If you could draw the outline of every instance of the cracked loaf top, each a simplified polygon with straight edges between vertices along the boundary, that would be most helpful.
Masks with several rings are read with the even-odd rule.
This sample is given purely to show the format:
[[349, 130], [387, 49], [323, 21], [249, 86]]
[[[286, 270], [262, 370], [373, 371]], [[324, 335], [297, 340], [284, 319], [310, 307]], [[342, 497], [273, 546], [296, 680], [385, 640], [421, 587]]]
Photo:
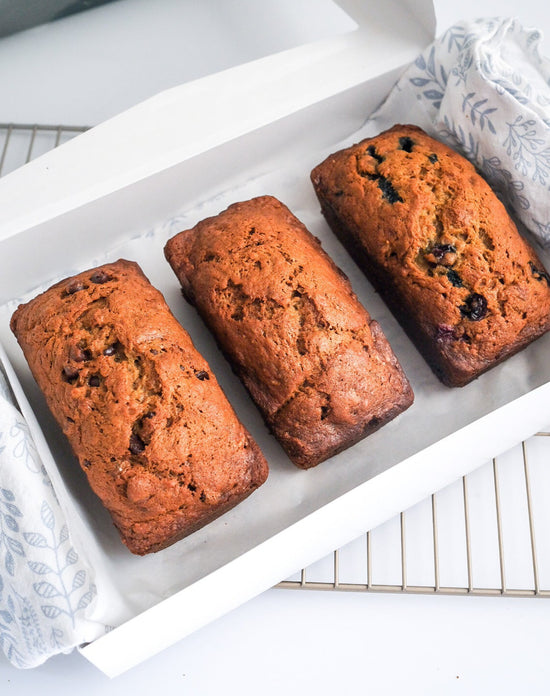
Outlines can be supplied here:
[[525, 346], [550, 328], [550, 278], [534, 251], [520, 235], [501, 202], [469, 162], [451, 149], [430, 137], [417, 127], [397, 125], [384, 133], [331, 155], [313, 170], [311, 178], [326, 219], [379, 291], [441, 380], [451, 386], [461, 386]]
[[120, 260], [64, 280], [15, 311], [10, 324], [51, 410], [69, 440], [92, 487], [111, 514], [125, 544], [134, 553], [143, 554], [163, 548], [200, 527], [238, 503], [266, 480], [267, 466], [260, 450], [237, 418], [205, 360], [194, 347], [189, 336], [172, 315], [161, 294], [153, 288], [136, 263]]
[[353, 292], [348, 280], [323, 250], [319, 242], [282, 203], [268, 195], [232, 205], [217, 216], [205, 220], [171, 239], [165, 249], [166, 255], [181, 283], [185, 297], [195, 305], [260, 409], [266, 422], [296, 465], [306, 468], [313, 466], [371, 433], [410, 405], [413, 398], [411, 388], [377, 322], [372, 320]]

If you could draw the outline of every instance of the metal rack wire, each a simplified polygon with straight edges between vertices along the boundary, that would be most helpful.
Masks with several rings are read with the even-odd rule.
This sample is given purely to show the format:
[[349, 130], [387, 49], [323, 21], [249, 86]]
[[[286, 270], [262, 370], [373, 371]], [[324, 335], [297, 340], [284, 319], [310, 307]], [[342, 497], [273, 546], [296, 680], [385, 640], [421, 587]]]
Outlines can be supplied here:
[[[550, 597], [550, 577], [546, 570], [550, 563], [550, 530], [542, 499], [544, 491], [549, 492], [550, 432], [540, 432], [511, 452], [490, 461], [479, 471], [466, 476], [448, 491], [435, 492], [430, 498], [409, 511], [404, 512], [382, 527], [399, 529], [399, 533], [393, 535], [393, 552], [399, 555], [398, 568], [394, 568], [395, 582], [378, 582], [374, 580], [376, 561], [374, 550], [374, 536], [381, 533], [389, 540], [388, 529], [379, 528], [371, 531], [354, 543], [355, 554], [363, 557], [354, 571], [357, 576], [364, 570], [363, 582], [356, 581], [351, 575], [343, 582], [341, 575], [342, 549], [335, 550], [332, 555], [279, 584], [279, 588], [372, 592], [455, 595], [526, 597]], [[479, 531], [479, 524], [487, 524], [487, 519], [474, 518], [472, 507], [472, 495], [480, 480], [492, 478], [493, 496], [485, 496], [485, 517], [492, 506], [496, 531], [493, 537], [498, 557], [498, 581], [492, 585], [486, 580], [478, 585], [475, 581], [476, 564], [479, 560], [474, 553], [473, 533], [475, 528]], [[407, 532], [407, 519], [420, 507], [430, 506], [430, 523], [424, 525], [423, 534], [431, 539], [431, 559], [424, 559], [424, 571], [431, 570], [431, 580], [420, 583], [409, 583], [408, 566], [410, 561], [409, 544], [411, 537]], [[464, 546], [454, 551], [463, 555], [463, 572], [452, 571], [449, 576], [456, 582], [444, 583], [441, 576], [441, 553], [442, 535], [440, 527], [441, 510], [440, 499], [452, 489], [461, 502], [452, 513], [446, 509], [447, 524], [463, 534]], [[523, 567], [524, 587], [510, 583], [507, 574], [507, 564], [519, 561]], [[521, 540], [507, 538], [506, 529], [512, 530], [520, 527], [528, 529]], [[516, 501], [515, 510], [506, 509], [503, 500], [504, 492], [508, 506], [511, 499]], [[382, 544], [384, 557], [392, 551], [387, 544]], [[539, 494], [536, 501], [534, 494], [534, 480]], [[541, 562], [544, 562], [544, 578], [540, 571]], [[537, 470], [532, 467], [536, 458]], [[521, 477], [523, 485], [517, 486]], [[545, 437], [544, 446], [540, 446]]]
[[86, 131], [89, 127], [83, 126], [60, 125], [54, 126], [39, 124], [0, 123], [0, 136], [3, 140], [0, 158], [0, 176], [4, 175], [28, 162], [40, 154], [56, 147], [82, 132]]
[[[550, 496], [550, 430], [539, 433], [510, 452], [493, 459], [484, 466], [365, 535], [277, 585], [285, 589], [479, 596], [550, 597], [550, 508], [545, 502]], [[0, 177], [88, 129], [86, 126], [0, 123]]]

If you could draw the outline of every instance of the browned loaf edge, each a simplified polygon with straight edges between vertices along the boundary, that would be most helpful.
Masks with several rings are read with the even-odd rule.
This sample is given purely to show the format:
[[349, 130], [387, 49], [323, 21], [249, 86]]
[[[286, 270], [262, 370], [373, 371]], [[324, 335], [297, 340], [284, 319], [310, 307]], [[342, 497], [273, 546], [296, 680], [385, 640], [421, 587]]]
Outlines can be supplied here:
[[394, 313], [438, 377], [448, 386], [463, 386], [487, 370], [523, 348], [550, 328], [550, 277], [533, 249], [521, 236], [502, 204], [485, 181], [466, 159], [414, 126], [397, 125], [385, 132], [331, 155], [312, 171], [311, 178], [324, 215], [332, 229], [345, 245]]
[[377, 429], [406, 409], [413, 401], [412, 389], [380, 328], [357, 299], [348, 280], [323, 250], [319, 242], [282, 203], [269, 195], [234, 204], [217, 216], [201, 221], [192, 229], [181, 232], [167, 243], [165, 253], [182, 286], [185, 297], [194, 304], [259, 408], [267, 424], [297, 467], [309, 468], [341, 451]]
[[239, 503], [267, 479], [267, 463], [256, 444], [238, 420], [209, 367], [193, 345], [189, 336], [174, 318], [164, 300], [135, 263], [121, 260], [67, 278], [16, 310], [10, 324], [51, 410], [68, 439], [93, 489], [110, 512], [123, 541], [132, 552], [140, 555], [160, 550], [196, 530]]

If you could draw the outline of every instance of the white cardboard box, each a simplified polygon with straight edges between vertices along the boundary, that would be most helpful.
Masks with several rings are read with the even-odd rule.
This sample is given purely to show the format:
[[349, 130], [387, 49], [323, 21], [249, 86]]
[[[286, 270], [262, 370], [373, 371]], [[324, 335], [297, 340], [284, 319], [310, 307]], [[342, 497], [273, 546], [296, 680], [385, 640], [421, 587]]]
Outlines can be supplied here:
[[[28, 418], [61, 502], [100, 576], [98, 620], [118, 627], [81, 649], [85, 657], [113, 677], [438, 489], [546, 425], [550, 397], [550, 366], [543, 356], [550, 343], [545, 339], [462, 390], [449, 390], [439, 384], [322, 220], [309, 180], [309, 170], [342, 141], [353, 136], [402, 71], [435, 36], [435, 21], [431, 2], [407, 0], [378, 3], [344, 0], [339, 3], [357, 20], [357, 31], [270, 57], [164, 92], [90, 131], [0, 180], [0, 337], [21, 384], [13, 378], [17, 399]], [[268, 482], [238, 508], [167, 550], [145, 558], [135, 558], [122, 547], [105, 511], [87, 488], [64, 439], [48, 413], [7, 325], [16, 302], [63, 276], [121, 256], [137, 260], [206, 356], [238, 413], [264, 450], [272, 468]], [[178, 284], [162, 255], [166, 238], [234, 201], [262, 193], [277, 194], [321, 239], [325, 248], [348, 274], [357, 293], [383, 327], [413, 383], [417, 399], [411, 409], [370, 438], [309, 472], [295, 469], [266, 430], [255, 408], [192, 309], [181, 300]]]

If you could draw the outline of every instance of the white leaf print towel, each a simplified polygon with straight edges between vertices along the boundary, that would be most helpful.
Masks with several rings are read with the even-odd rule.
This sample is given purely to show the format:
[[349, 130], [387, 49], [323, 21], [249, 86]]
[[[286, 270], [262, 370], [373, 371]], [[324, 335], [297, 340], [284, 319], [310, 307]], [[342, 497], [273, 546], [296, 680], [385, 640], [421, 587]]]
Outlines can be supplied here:
[[517, 217], [546, 248], [550, 246], [550, 61], [539, 55], [540, 31], [524, 29], [516, 19], [485, 19], [454, 25], [422, 53], [400, 79], [369, 124], [377, 132], [396, 123], [414, 123], [463, 154], [473, 162], [494, 189], [503, 195]]
[[47, 473], [39, 457], [25, 420], [15, 406], [15, 402], [0, 363], [0, 646], [9, 660], [17, 667], [35, 667], [52, 655], [68, 651], [85, 640], [87, 610], [94, 604], [96, 588], [90, 571], [73, 545], [64, 514], [59, 505]]

